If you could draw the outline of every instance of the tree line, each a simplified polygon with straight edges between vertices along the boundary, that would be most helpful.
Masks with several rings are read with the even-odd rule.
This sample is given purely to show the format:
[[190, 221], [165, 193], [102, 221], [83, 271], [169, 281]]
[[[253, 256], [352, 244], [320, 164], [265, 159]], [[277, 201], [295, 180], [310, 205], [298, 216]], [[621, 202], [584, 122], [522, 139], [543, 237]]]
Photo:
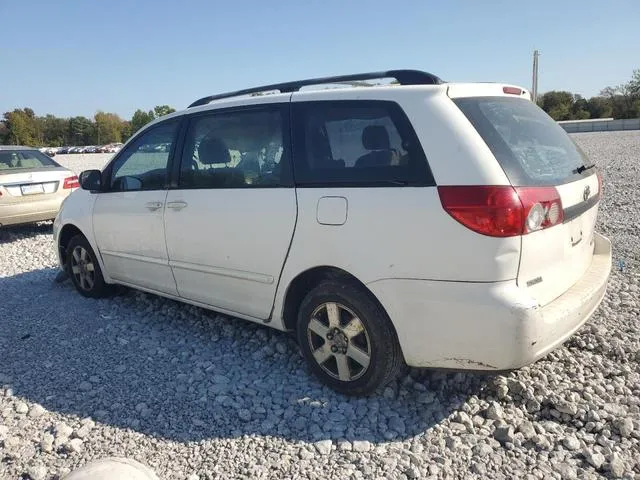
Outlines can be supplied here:
[[153, 110], [145, 111], [138, 108], [130, 120], [124, 120], [116, 114], [98, 111], [91, 120], [83, 116], [79, 116], [68, 118], [60, 118], [50, 114], [43, 116], [37, 116], [31, 108], [16, 109], [10, 112], [5, 112], [0, 123], [0, 144], [55, 147], [62, 146], [72, 146], [101, 145], [124, 142], [133, 134], [150, 121], [176, 111], [168, 105], [158, 105]]
[[611, 118], [620, 119], [640, 117], [640, 68], [633, 72], [631, 80], [618, 86], [604, 88], [599, 95], [586, 99], [579, 95], [566, 91], [549, 91], [538, 97], [537, 102], [539, 106], [555, 120], [577, 120], [603, 118]]

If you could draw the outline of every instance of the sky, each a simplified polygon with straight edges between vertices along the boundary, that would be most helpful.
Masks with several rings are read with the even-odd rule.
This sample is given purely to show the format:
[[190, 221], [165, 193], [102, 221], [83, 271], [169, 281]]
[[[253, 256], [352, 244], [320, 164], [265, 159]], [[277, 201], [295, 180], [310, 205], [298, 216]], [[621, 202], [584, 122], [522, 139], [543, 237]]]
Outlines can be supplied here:
[[528, 1], [485, 0], [230, 0], [93, 0], [0, 0], [0, 113], [16, 108], [31, 107], [39, 116], [49, 113], [64, 117], [80, 115], [91, 117], [99, 110], [116, 113], [127, 120], [138, 107], [147, 110], [164, 103], [180, 110], [201, 96], [254, 86], [321, 76], [406, 68], [426, 70], [448, 81], [490, 81], [512, 83], [531, 88], [532, 51], [539, 48], [539, 92], [564, 89], [590, 98], [603, 88], [630, 80], [633, 69], [640, 68], [640, 0], [550, 0]]

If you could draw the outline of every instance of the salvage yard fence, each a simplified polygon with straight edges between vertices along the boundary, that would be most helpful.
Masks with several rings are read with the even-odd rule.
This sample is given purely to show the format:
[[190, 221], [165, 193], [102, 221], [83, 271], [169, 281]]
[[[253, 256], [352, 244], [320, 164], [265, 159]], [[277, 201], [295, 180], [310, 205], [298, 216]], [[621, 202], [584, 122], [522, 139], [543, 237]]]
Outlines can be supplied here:
[[607, 118], [605, 119], [572, 120], [558, 122], [568, 133], [606, 131], [640, 130], [640, 118], [626, 119], [617, 119]]

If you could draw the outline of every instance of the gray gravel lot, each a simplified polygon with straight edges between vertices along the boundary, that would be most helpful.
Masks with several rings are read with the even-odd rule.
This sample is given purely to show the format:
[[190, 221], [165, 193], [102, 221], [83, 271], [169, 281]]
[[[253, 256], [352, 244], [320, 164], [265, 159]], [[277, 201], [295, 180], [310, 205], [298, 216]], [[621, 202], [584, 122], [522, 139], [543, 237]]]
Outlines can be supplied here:
[[[71, 283], [53, 284], [56, 271], [50, 224], [0, 230], [0, 479], [55, 479], [88, 461], [110, 455], [129, 456], [150, 466], [162, 479], [262, 478], [526, 478], [640, 478], [640, 132], [576, 134], [575, 139], [604, 172], [605, 192], [598, 228], [614, 241], [614, 269], [606, 299], [589, 323], [565, 345], [534, 365], [502, 377], [413, 371], [376, 397], [357, 399], [343, 397], [322, 386], [308, 371], [291, 338], [273, 330], [147, 294], [128, 290], [111, 299], [89, 300], [74, 292]], [[76, 171], [101, 165], [109, 155], [69, 155], [55, 158]]]

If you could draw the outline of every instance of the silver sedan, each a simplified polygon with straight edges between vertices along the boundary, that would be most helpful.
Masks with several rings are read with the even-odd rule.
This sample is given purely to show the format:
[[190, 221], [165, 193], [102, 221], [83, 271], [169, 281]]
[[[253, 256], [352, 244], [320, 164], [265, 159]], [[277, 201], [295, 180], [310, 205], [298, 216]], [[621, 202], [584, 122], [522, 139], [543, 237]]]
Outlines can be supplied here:
[[79, 187], [78, 178], [74, 173], [63, 167], [35, 148], [15, 146], [0, 146], [0, 227], [19, 224], [39, 222], [54, 219], [64, 199], [74, 190]]

